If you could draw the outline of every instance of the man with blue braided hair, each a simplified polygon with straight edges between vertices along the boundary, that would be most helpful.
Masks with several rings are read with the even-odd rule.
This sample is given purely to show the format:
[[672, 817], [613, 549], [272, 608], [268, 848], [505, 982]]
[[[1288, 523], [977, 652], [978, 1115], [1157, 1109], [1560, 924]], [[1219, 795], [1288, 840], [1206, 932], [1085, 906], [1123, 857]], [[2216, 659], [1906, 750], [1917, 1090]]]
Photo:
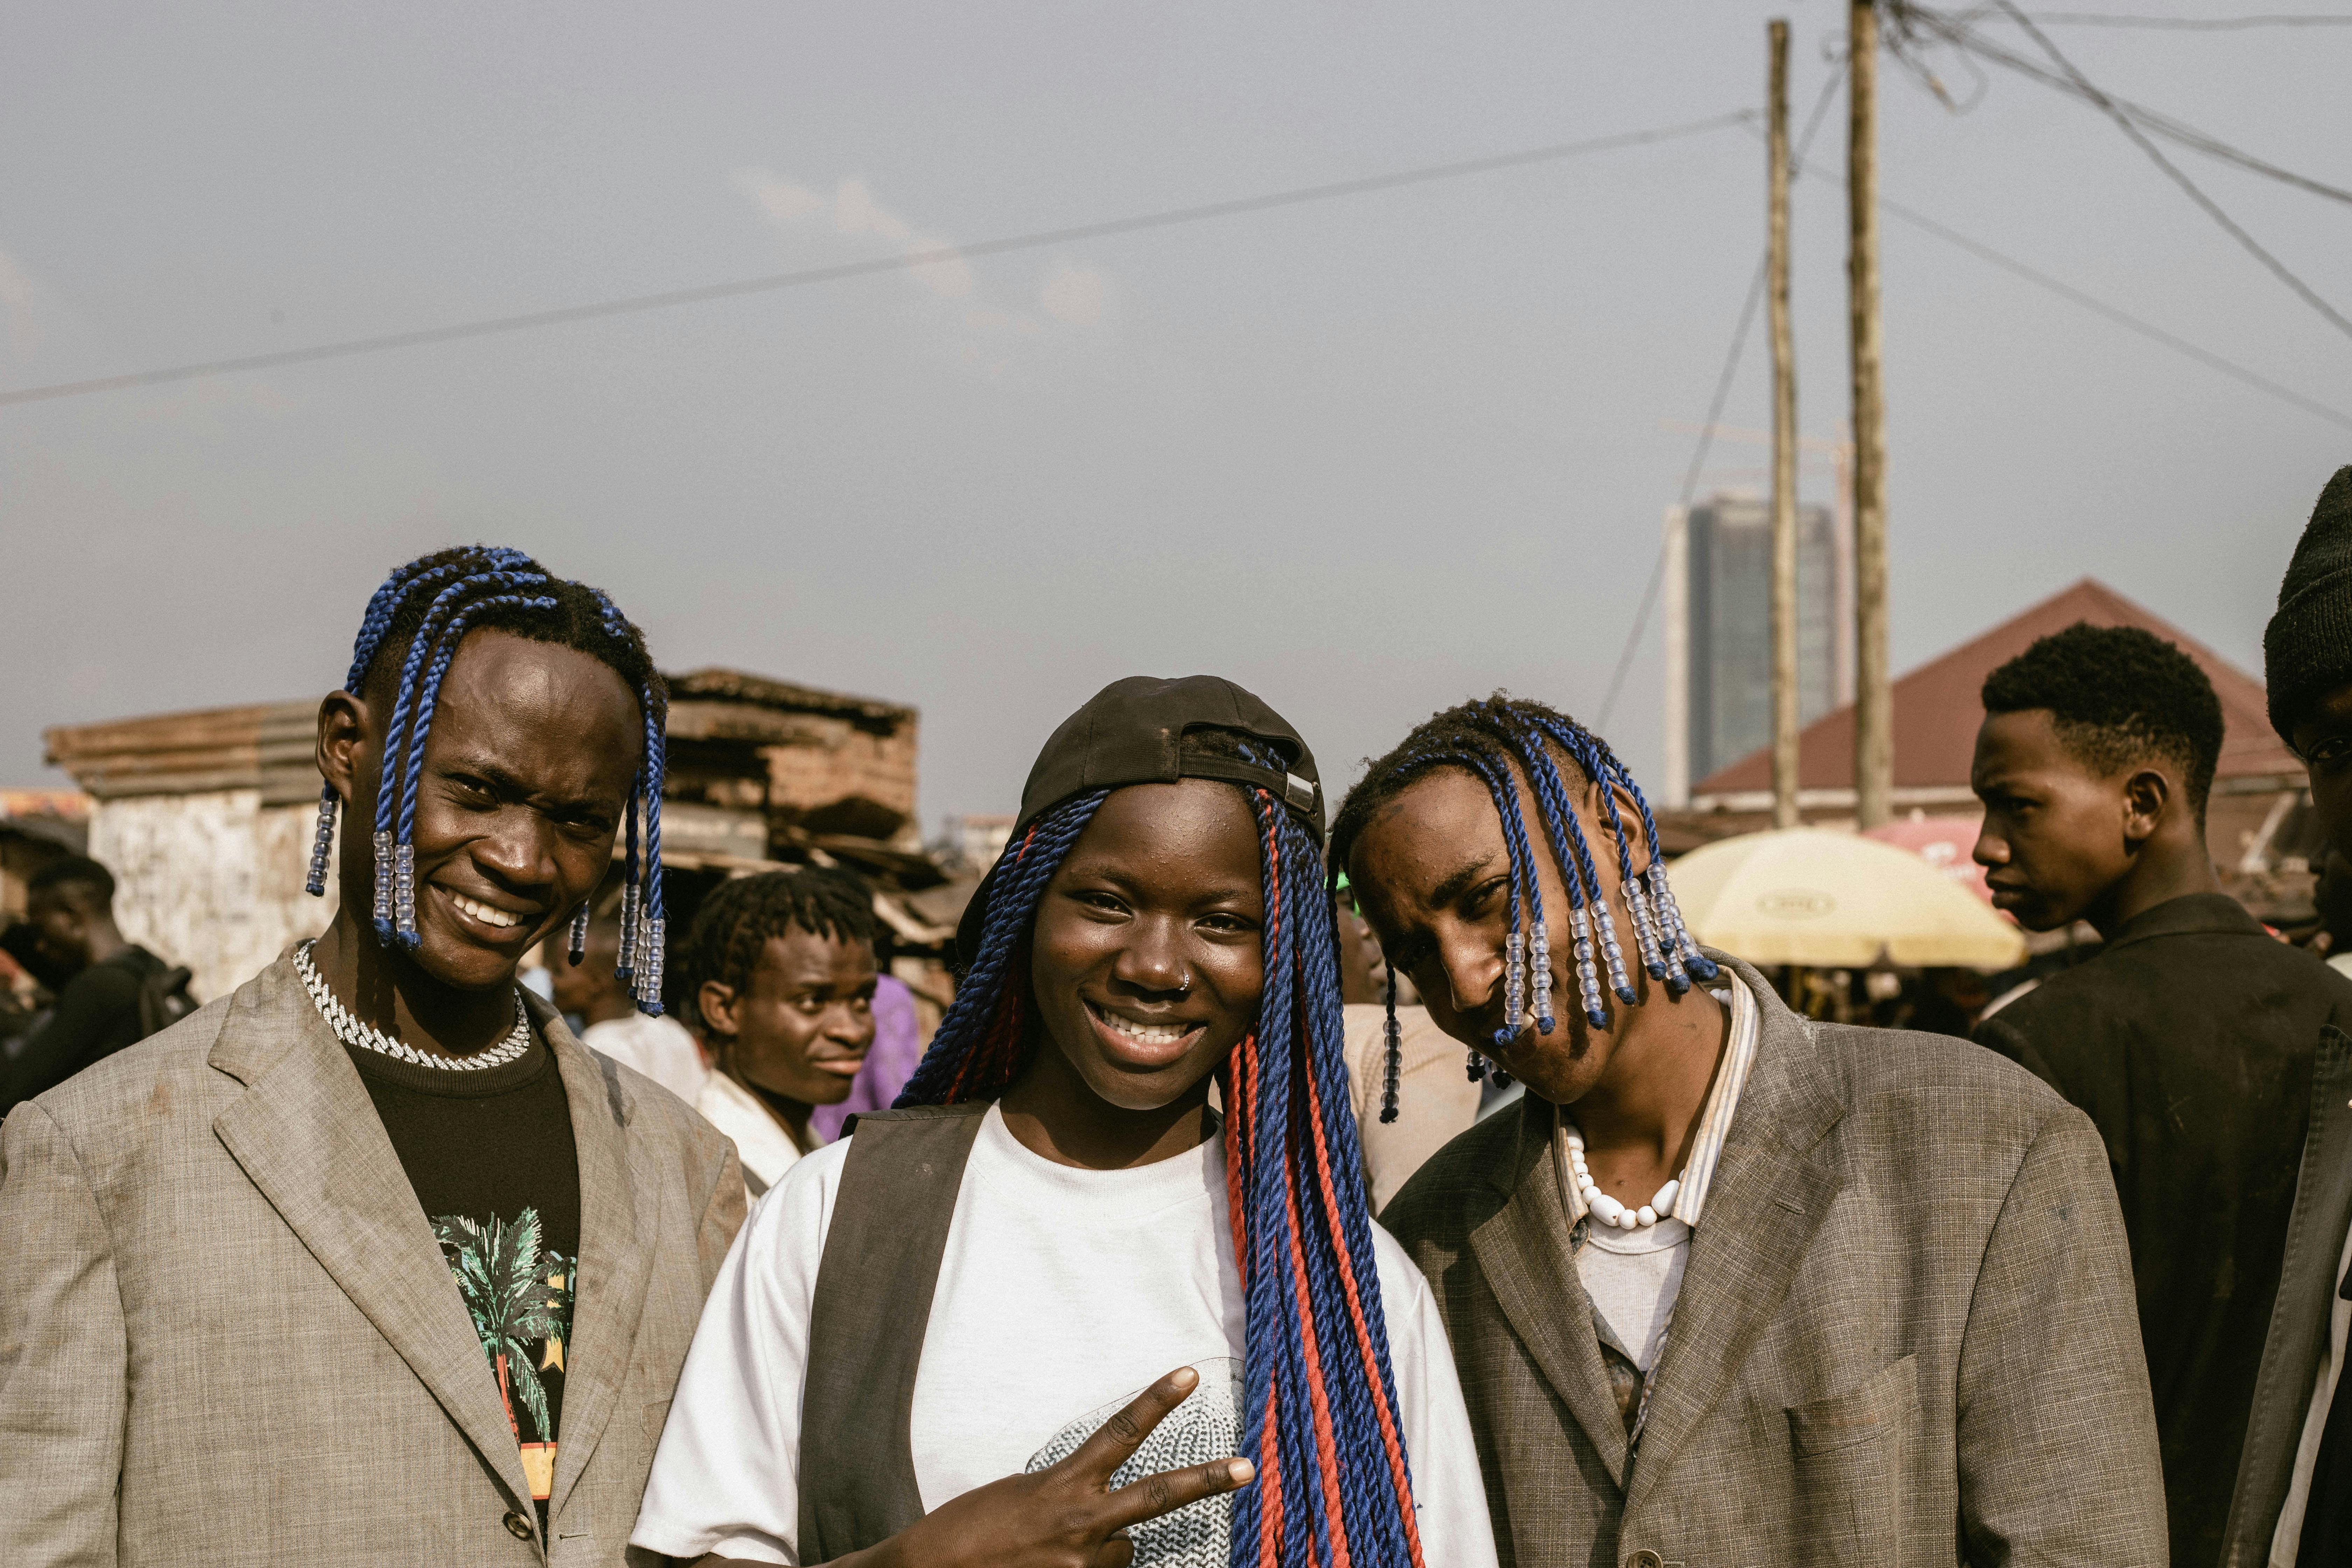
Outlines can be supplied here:
[[0, 1132], [0, 1562], [13, 1568], [234, 1563], [317, 1565], [622, 1564], [660, 1424], [703, 1299], [743, 1214], [743, 1183], [730, 1145], [667, 1091], [580, 1045], [552, 1009], [515, 984], [519, 963], [542, 941], [583, 942], [587, 907], [622, 848], [625, 953], [638, 1005], [658, 1011], [664, 912], [658, 859], [664, 689], [639, 634], [601, 591], [562, 580], [520, 552], [475, 546], [433, 553], [396, 571], [369, 603], [343, 685], [320, 701], [315, 753], [324, 784], [310, 890], [341, 892], [329, 928], [201, 1012], [16, 1110]]
[[1524, 1100], [1455, 1138], [1409, 1181], [1381, 1216], [1430, 1279], [1456, 1357], [1507, 1568], [1812, 1563], [2162, 1565], [2168, 1547], [2157, 1440], [2124, 1231], [2101, 1141], [2087, 1119], [2034, 1078], [1966, 1041], [1809, 1022], [1793, 1014], [1748, 964], [1696, 943], [1682, 924], [1648, 809], [1629, 772], [1601, 739], [1544, 704], [1498, 695], [1439, 712], [1370, 767], [1335, 818], [1330, 853], [1388, 956], [1480, 1075], [1492, 1065], [1526, 1083]]

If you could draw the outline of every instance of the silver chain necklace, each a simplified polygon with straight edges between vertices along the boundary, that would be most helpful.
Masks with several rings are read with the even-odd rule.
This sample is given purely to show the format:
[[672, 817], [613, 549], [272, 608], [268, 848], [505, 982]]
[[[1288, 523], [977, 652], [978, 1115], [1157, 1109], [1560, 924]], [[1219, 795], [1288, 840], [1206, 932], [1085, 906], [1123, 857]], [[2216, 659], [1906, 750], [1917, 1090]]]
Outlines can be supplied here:
[[317, 1010], [343, 1044], [415, 1066], [444, 1070], [482, 1070], [512, 1063], [525, 1054], [530, 1043], [530, 1017], [519, 989], [515, 996], [516, 1023], [502, 1042], [467, 1057], [452, 1057], [425, 1052], [388, 1037], [352, 1016], [328, 987], [310, 959], [313, 942], [306, 941], [293, 949], [293, 964]]

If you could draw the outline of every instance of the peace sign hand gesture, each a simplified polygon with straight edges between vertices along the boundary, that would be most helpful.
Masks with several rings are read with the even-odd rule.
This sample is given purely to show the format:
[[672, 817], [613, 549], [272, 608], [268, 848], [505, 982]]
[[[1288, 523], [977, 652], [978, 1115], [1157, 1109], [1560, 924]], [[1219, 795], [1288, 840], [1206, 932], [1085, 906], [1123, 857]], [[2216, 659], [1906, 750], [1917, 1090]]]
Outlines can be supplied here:
[[1160, 1379], [1108, 1420], [1066, 1459], [1041, 1471], [1005, 1478], [961, 1495], [874, 1549], [837, 1560], [833, 1568], [1129, 1568], [1135, 1549], [1118, 1531], [1206, 1498], [1247, 1485], [1255, 1471], [1247, 1458], [1150, 1475], [1114, 1491], [1109, 1479], [1198, 1384], [1198, 1373], [1184, 1366]]

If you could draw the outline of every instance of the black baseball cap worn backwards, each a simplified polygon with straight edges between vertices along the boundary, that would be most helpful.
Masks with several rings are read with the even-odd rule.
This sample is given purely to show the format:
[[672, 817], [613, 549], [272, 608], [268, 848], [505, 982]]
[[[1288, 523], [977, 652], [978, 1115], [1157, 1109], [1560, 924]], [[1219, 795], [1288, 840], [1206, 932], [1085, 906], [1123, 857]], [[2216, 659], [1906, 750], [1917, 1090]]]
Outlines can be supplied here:
[[[1313, 756], [1296, 729], [1253, 693], [1220, 677], [1194, 676], [1179, 678], [1130, 677], [1109, 684], [1065, 721], [1046, 742], [1028, 776], [1009, 844], [1014, 847], [1041, 816], [1069, 798], [1096, 791], [1193, 777], [1226, 780], [1265, 789], [1297, 819], [1319, 847], [1324, 836], [1323, 794]], [[1254, 738], [1283, 761], [1281, 766], [1262, 766], [1237, 757], [1209, 755], [1183, 747], [1185, 734], [1202, 729], [1226, 730]], [[991, 868], [960, 920], [957, 941], [958, 959], [966, 964], [977, 952], [996, 868]]]

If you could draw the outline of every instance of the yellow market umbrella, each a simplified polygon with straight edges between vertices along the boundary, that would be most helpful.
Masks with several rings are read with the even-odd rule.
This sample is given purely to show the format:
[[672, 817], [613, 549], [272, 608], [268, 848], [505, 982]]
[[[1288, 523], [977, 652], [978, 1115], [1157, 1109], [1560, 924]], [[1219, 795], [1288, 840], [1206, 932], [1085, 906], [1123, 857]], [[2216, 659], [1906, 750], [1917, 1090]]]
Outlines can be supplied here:
[[1697, 848], [1670, 865], [1672, 887], [1687, 925], [1697, 940], [1755, 963], [1861, 968], [1884, 958], [1905, 966], [1959, 966], [1990, 971], [2021, 963], [2027, 948], [2022, 931], [1916, 854], [1847, 832], [1801, 827], [1736, 836]]

